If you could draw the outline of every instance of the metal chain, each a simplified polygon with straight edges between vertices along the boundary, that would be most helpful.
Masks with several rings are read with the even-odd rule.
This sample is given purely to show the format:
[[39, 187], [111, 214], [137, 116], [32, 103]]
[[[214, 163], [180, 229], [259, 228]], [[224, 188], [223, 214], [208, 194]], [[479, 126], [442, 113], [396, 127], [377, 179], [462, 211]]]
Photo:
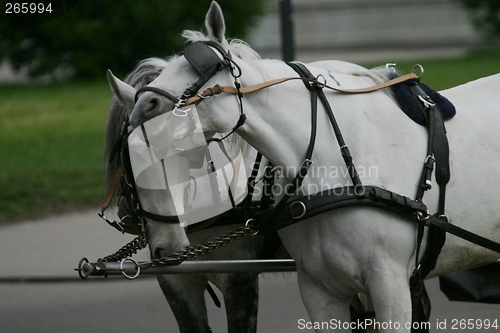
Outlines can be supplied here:
[[[244, 226], [231, 231], [203, 244], [188, 248], [158, 259], [152, 259], [151, 262], [140, 265], [143, 267], [148, 266], [150, 267], [155, 266], [178, 265], [187, 260], [191, 260], [205, 254], [210, 253], [219, 248], [234, 242], [246, 236], [252, 236], [256, 234], [251, 228]], [[118, 262], [137, 253], [137, 251], [147, 247], [147, 239], [142, 233], [115, 253], [98, 260], [98, 262]]]
[[115, 253], [98, 260], [98, 262], [118, 262], [125, 258], [130, 257], [138, 251], [145, 248], [147, 245], [147, 240], [143, 233], [124, 246]]
[[186, 248], [186, 249], [158, 259], [152, 259], [149, 266], [155, 266], [178, 265], [185, 261], [188, 261], [208, 253], [210, 253], [219, 248], [227, 245], [246, 236], [252, 236], [256, 234], [251, 228], [244, 226], [217, 237], [210, 241], [209, 241], [204, 244]]

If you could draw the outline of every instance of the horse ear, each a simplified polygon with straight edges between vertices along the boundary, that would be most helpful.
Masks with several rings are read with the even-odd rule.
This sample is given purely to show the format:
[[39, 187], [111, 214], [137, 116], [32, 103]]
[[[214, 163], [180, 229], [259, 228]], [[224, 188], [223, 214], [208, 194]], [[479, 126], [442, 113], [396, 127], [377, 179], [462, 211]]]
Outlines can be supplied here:
[[133, 110], [135, 102], [136, 89], [122, 81], [113, 75], [113, 73], [108, 68], [107, 75], [108, 81], [112, 90], [117, 98], [122, 102], [129, 111]]
[[216, 1], [212, 1], [211, 5], [206, 15], [205, 24], [206, 28], [208, 32], [209, 36], [213, 37], [215, 40], [221, 43], [225, 40], [225, 23], [224, 18], [221, 7], [219, 5]]

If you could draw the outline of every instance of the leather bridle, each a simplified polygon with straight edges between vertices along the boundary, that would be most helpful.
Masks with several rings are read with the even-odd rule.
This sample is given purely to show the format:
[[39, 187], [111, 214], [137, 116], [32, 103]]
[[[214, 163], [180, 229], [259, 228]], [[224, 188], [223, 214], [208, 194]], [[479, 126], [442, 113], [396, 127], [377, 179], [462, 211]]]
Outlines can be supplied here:
[[246, 118], [244, 114], [241, 99], [239, 77], [241, 76], [241, 69], [232, 59], [231, 53], [225, 51], [221, 44], [213, 41], [199, 41], [191, 44], [184, 50], [183, 55], [198, 74], [200, 78], [192, 85], [184, 91], [179, 99], [163, 89], [148, 86], [138, 89], [135, 95], [135, 101], [136, 103], [141, 93], [148, 91], [161, 95], [174, 103], [174, 108], [170, 111], [174, 112], [186, 106], [199, 103], [204, 99], [219, 93], [217, 88], [209, 88], [201, 94], [198, 93], [202, 86], [218, 72], [228, 67], [234, 80], [234, 87], [231, 87], [238, 97], [240, 108], [240, 117], [235, 125], [230, 132], [224, 138], [208, 140], [211, 141], [221, 141], [233, 133], [244, 124]]

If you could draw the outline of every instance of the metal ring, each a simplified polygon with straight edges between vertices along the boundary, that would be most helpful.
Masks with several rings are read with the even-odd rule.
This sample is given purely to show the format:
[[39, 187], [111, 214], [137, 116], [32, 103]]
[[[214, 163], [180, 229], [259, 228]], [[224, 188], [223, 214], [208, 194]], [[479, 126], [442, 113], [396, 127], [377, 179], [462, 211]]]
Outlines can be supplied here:
[[[322, 89], [326, 87], [327, 83], [327, 81], [325, 77], [321, 74], [316, 77], [316, 83], [318, 86], [318, 87]], [[323, 82], [320, 81], [320, 78], [324, 79], [323, 80]]]
[[[214, 95], [204, 96], [200, 93], [199, 93], [195, 96], [197, 96], [203, 100], [207, 99], [213, 96]], [[210, 87], [209, 89], [211, 89]]]
[[424, 97], [420, 95], [418, 95], [418, 99], [422, 102], [425, 107], [428, 108], [432, 107], [436, 105], [428, 96]]
[[432, 155], [428, 155], [425, 160], [424, 163], [424, 164], [428, 162], [429, 159], [433, 159], [431, 160], [435, 161], [435, 159]]
[[[175, 116], [182, 117], [186, 117], [191, 109], [191, 108], [186, 109], [188, 110], [183, 110], [176, 106], [172, 111], [172, 112]], [[179, 113], [180, 112], [182, 113]]]
[[418, 79], [421, 79], [422, 78], [424, 73], [424, 69], [422, 65], [418, 64], [415, 64], [412, 68], [412, 73], [416, 74], [415, 73], [415, 69], [418, 68], [419, 68], [420, 72], [420, 76], [419, 74]]
[[420, 222], [424, 222], [424, 223], [430, 218], [430, 214], [428, 210], [428, 208], [424, 216], [424, 213], [419, 211], [415, 212], [416, 216], [419, 221]]
[[[123, 259], [120, 263], [120, 268], [122, 275], [128, 279], [132, 280], [138, 277], [140, 273], [140, 267], [138, 263], [138, 262], [131, 258], [125, 258], [127, 259]], [[136, 267], [136, 274], [132, 276], [126, 274], [124, 268], [123, 270], [123, 265], [126, 261], [130, 261], [134, 263]]]
[[[252, 218], [248, 219], [245, 223], [245, 228], [249, 229], [253, 229], [250, 227], [250, 223], [254, 221], [256, 221], [256, 219]], [[250, 234], [250, 236], [254, 236], [258, 234], [259, 232], [258, 230], [256, 231], [252, 234]]]
[[78, 271], [78, 274], [81, 279], [87, 279], [89, 275], [88, 273], [83, 272], [83, 265], [90, 263], [88, 259], [84, 257], [79, 261], [78, 268], [76, 269], [74, 269]]
[[292, 219], [299, 219], [303, 217], [306, 214], [307, 210], [307, 209], [304, 203], [303, 202], [298, 200], [293, 202], [289, 205], [290, 212], [292, 208], [296, 203], [302, 207], [303, 211], [299, 215], [293, 216], [292, 214]]
[[391, 72], [394, 73], [397, 71], [395, 69], [396, 63], [387, 63], [385, 66], [386, 69]]
[[[231, 74], [235, 80], [241, 77], [242, 73], [242, 71], [240, 67], [233, 59], [226, 57], [225, 57], [233, 66], [230, 67], [230, 70]], [[238, 75], [234, 74], [234, 71], [235, 67], [238, 71]]]

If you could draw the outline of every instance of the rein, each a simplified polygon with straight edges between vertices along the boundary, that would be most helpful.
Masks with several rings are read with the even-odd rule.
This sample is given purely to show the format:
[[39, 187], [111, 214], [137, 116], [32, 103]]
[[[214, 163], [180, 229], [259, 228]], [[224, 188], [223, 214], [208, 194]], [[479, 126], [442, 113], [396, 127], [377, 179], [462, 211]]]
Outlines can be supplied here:
[[224, 86], [216, 85], [213, 87], [207, 89], [201, 93], [186, 100], [185, 105], [198, 104], [205, 99], [222, 93], [227, 93], [235, 95], [241, 94], [245, 95], [254, 92], [293, 80], [303, 80], [301, 81], [312, 83], [322, 88], [326, 88], [338, 92], [349, 94], [358, 94], [374, 92], [397, 84], [420, 78], [414, 73], [410, 73], [370, 87], [354, 89], [341, 89], [327, 85], [325, 81], [322, 82], [317, 79], [309, 77], [292, 77], [282, 78], [266, 81], [262, 83], [250, 86], [240, 88], [239, 90], [231, 86]]

